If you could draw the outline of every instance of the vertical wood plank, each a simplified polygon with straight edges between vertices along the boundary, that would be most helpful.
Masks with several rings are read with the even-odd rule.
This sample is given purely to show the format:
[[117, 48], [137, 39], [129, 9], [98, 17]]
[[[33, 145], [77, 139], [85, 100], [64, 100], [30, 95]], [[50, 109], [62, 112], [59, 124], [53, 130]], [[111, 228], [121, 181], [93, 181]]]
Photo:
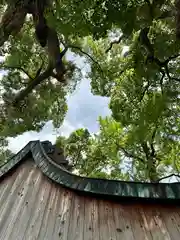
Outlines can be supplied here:
[[0, 185], [0, 204], [1, 202], [0, 209], [0, 214], [2, 210], [2, 205], [5, 201], [7, 198], [7, 194], [6, 196], [7, 192], [9, 194], [13, 184], [15, 180], [16, 179], [19, 172], [20, 171], [16, 169], [16, 171], [12, 174], [14, 175], [9, 176], [8, 175], [5, 179], [1, 180]]
[[143, 215], [144, 213], [144, 219], [145, 217], [147, 221], [147, 225], [146, 228], [151, 234], [152, 239], [166, 239], [164, 235], [161, 231], [160, 225], [158, 224], [156, 220], [157, 220], [157, 214], [156, 207], [153, 205], [141, 205], [141, 210]]
[[107, 225], [109, 232], [110, 238], [111, 240], [115, 240], [117, 239], [116, 232], [115, 220], [113, 212], [113, 203], [108, 201], [105, 201], [105, 209], [107, 216]]
[[[31, 215], [31, 212], [34, 207], [34, 205], [39, 188], [41, 180], [41, 172], [39, 172], [35, 171], [31, 178], [31, 180], [28, 185], [23, 187], [26, 188], [26, 193], [24, 193], [24, 197], [23, 202], [20, 202], [20, 205], [21, 204], [19, 213], [15, 214], [14, 217], [13, 221], [11, 223], [11, 231], [9, 231], [10, 235], [7, 235], [6, 238], [9, 239], [16, 239], [20, 240], [23, 239], [25, 230], [27, 226], [28, 221]], [[16, 231], [13, 230], [16, 229]], [[35, 179], [34, 181], [32, 180]]]
[[133, 232], [134, 238], [135, 240], [138, 236], [138, 240], [149, 240], [148, 235], [146, 232], [145, 226], [144, 225], [143, 220], [138, 210], [141, 207], [135, 203], [133, 207], [132, 204], [125, 206], [125, 210], [128, 214], [129, 220], [130, 218], [131, 227]]
[[[12, 222], [15, 216], [20, 210], [24, 195], [23, 194], [24, 190], [24, 186], [26, 183], [27, 185], [30, 180], [31, 175], [33, 172], [33, 170], [32, 169], [29, 173], [29, 169], [27, 168], [23, 171], [22, 169], [22, 173], [17, 176], [9, 194], [8, 195], [6, 200], [5, 201], [4, 207], [2, 211], [0, 217], [1, 215], [0, 221], [1, 219], [0, 228], [0, 239], [6, 239], [6, 235], [10, 233], [8, 232]], [[23, 179], [25, 178], [26, 180]], [[26, 179], [25, 177], [26, 175]]]
[[113, 205], [113, 211], [115, 224], [117, 236], [117, 239], [122, 239], [126, 240], [127, 238], [125, 230], [126, 229], [125, 225], [124, 220], [121, 215], [120, 212], [120, 208], [123, 206], [119, 205], [121, 204], [115, 203]]
[[147, 237], [148, 235], [148, 240], [151, 239], [149, 240], [153, 239], [152, 233], [151, 230], [154, 225], [154, 223], [153, 219], [151, 219], [148, 215], [147, 211], [144, 210], [142, 206], [140, 206], [139, 209], [139, 214], [141, 215], [143, 223], [142, 223], [146, 231]]
[[34, 239], [32, 240], [37, 239], [37, 236], [40, 230], [46, 208], [46, 206], [48, 202], [51, 186], [48, 181], [44, 181], [44, 175], [41, 187], [38, 195], [36, 201], [36, 203], [32, 212], [31, 213], [31, 217], [29, 220], [26, 231], [25, 232], [23, 240], [29, 239], [28, 240]]
[[[55, 183], [56, 189], [56, 194], [53, 204], [52, 211], [53, 211], [51, 216], [50, 214], [49, 220], [48, 220], [51, 225], [51, 231], [46, 233], [47, 237], [47, 239], [49, 239], [54, 240], [59, 238], [55, 237], [57, 238], [54, 238], [55, 232], [55, 228], [58, 217], [59, 217], [57, 213], [59, 212], [59, 207], [58, 202], [59, 204], [59, 199], [61, 196], [62, 191], [61, 187], [56, 184]], [[58, 233], [57, 236], [59, 236]]]
[[54, 240], [58, 239], [61, 240], [66, 240], [68, 239], [68, 235], [72, 234], [71, 233], [69, 230], [70, 221], [71, 211], [74, 194], [70, 191], [68, 191], [62, 188], [62, 194], [60, 195], [59, 202], [59, 208], [57, 212], [58, 216], [54, 230], [54, 234], [53, 236]]
[[100, 238], [98, 239], [102, 240], [106, 239], [110, 239], [110, 235], [107, 223], [107, 212], [105, 208], [105, 205], [103, 200], [99, 200], [98, 202], [99, 208], [99, 224]]
[[180, 239], [180, 233], [174, 220], [174, 214], [173, 209], [169, 208], [168, 209], [167, 205], [165, 209], [163, 206], [158, 210], [163, 220], [168, 231], [168, 233], [173, 240]]
[[56, 191], [57, 187], [51, 182], [50, 181], [51, 186], [49, 200], [48, 198], [48, 203], [44, 211], [44, 215], [41, 223], [41, 227], [39, 232], [37, 236], [37, 239], [48, 240], [48, 239], [52, 239], [53, 232], [53, 228], [55, 221], [54, 217], [55, 215], [54, 210], [55, 212], [54, 206], [55, 208], [55, 202], [57, 190]]
[[54, 240], [59, 239], [59, 234], [58, 229], [59, 231], [60, 220], [62, 212], [63, 211], [61, 207], [62, 205], [64, 190], [64, 189], [58, 186], [57, 187], [57, 191], [55, 203], [55, 208], [54, 212], [55, 210], [54, 225], [53, 234], [51, 239]]
[[93, 207], [91, 215], [92, 221], [92, 225], [93, 233], [92, 231], [93, 236], [93, 240], [98, 240], [100, 239], [100, 235], [99, 220], [99, 207], [98, 200], [94, 198], [93, 199]]
[[93, 229], [94, 231], [92, 222], [93, 206], [93, 199], [87, 198], [87, 196], [84, 200], [85, 209], [84, 218], [84, 232], [83, 239], [90, 240], [94, 240], [93, 235]]
[[83, 238], [84, 232], [83, 234], [84, 228], [84, 197], [74, 194], [74, 197], [72, 205], [71, 214], [70, 223], [69, 234], [67, 240], [83, 240]]
[[119, 219], [124, 222], [124, 226], [123, 230], [125, 234], [125, 239], [132, 240], [134, 240], [134, 235], [131, 227], [131, 223], [127, 210], [125, 205], [120, 205], [119, 208]]
[[[162, 217], [162, 216], [159, 211], [159, 208], [161, 208], [161, 204], [158, 208], [158, 206], [157, 204], [154, 208], [152, 207], [154, 214], [154, 218], [155, 224], [159, 227], [161, 234], [161, 238], [162, 238], [166, 240], [171, 240], [171, 238], [165, 223]], [[167, 212], [167, 209], [166, 210]]]

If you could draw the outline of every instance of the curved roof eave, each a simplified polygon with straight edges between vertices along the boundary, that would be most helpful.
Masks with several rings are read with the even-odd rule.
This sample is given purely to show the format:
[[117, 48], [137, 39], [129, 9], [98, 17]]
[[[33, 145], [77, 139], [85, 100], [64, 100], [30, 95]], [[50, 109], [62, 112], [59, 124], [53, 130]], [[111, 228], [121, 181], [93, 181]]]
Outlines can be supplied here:
[[30, 141], [27, 145], [0, 168], [0, 177], [4, 176], [7, 173], [14, 167], [22, 161], [27, 158], [27, 154], [31, 153], [34, 160], [36, 164], [43, 173], [49, 178], [59, 184], [67, 188], [80, 192], [84, 194], [92, 195], [96, 195], [112, 198], [130, 199], [141, 200], [153, 200], [157, 202], [159, 200], [174, 202], [173, 200], [180, 200], [180, 183], [154, 183], [132, 182], [114, 180], [100, 179], [84, 177], [79, 176], [67, 171], [59, 165], [54, 162], [48, 157], [47, 153], [47, 149], [45, 150], [42, 143], [39, 141]]

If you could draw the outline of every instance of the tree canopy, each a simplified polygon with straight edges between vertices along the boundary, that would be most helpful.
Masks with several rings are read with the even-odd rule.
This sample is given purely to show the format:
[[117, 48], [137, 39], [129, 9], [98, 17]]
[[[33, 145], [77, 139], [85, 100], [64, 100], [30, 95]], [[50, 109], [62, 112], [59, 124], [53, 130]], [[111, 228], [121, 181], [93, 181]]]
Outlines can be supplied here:
[[[180, 0], [166, 0], [99, 0], [78, 1], [72, 0], [40, 1], [43, 9], [43, 18], [47, 24], [48, 32], [46, 48], [42, 47], [37, 38], [37, 27], [41, 19], [38, 4], [39, 0], [0, 0], [0, 10], [2, 17], [0, 25], [0, 54], [2, 58], [0, 65], [1, 70], [5, 71], [0, 83], [1, 98], [0, 107], [0, 127], [1, 137], [15, 136], [29, 130], [40, 131], [47, 121], [51, 120], [57, 129], [63, 122], [67, 109], [66, 96], [73, 91], [82, 77], [81, 70], [77, 63], [72, 62], [68, 58], [69, 53], [84, 59], [89, 68], [85, 75], [91, 83], [92, 94], [109, 97], [110, 101], [109, 107], [113, 115], [104, 119], [99, 118], [100, 132], [91, 136], [87, 129], [78, 129], [67, 138], [60, 136], [57, 140], [57, 144], [64, 145], [66, 154], [80, 175], [131, 180], [156, 181], [171, 173], [178, 174], [180, 157], [180, 14]], [[63, 71], [59, 70], [59, 66], [64, 66]]]

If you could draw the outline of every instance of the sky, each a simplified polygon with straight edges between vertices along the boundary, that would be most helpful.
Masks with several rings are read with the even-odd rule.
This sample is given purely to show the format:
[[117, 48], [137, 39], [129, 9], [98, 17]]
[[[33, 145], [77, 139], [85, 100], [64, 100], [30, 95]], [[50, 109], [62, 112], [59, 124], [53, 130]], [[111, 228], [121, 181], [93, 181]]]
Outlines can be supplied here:
[[[98, 122], [98, 117], [101, 116], [103, 117], [111, 115], [110, 109], [108, 108], [109, 100], [108, 98], [98, 96], [94, 96], [91, 92], [90, 81], [84, 78], [83, 79], [73, 94], [69, 96], [67, 104], [68, 104], [68, 111], [63, 123], [60, 129], [54, 129], [51, 122], [47, 122], [42, 131], [38, 133], [33, 131], [27, 132], [15, 138], [9, 138], [9, 144], [8, 146], [11, 151], [15, 153], [17, 152], [30, 141], [35, 140], [42, 140], [40, 141], [49, 140], [54, 144], [56, 137], [60, 135], [67, 136], [76, 129], [81, 128], [86, 128], [92, 133], [97, 133], [99, 129]], [[90, 69], [89, 65], [85, 63], [85, 58], [79, 56], [72, 53], [69, 50], [66, 54], [66, 59], [75, 62], [81, 70], [84, 76]], [[128, 46], [125, 46], [122, 53], [123, 54], [128, 51]], [[116, 40], [115, 36], [111, 35], [109, 39]], [[4, 72], [0, 72], [0, 78], [6, 72], [2, 71]], [[4, 58], [0, 56], [0, 62], [4, 60]], [[119, 39], [119, 32], [118, 37]]]
[[[103, 117], [111, 115], [110, 109], [108, 108], [109, 100], [108, 98], [98, 96], [94, 96], [91, 92], [90, 81], [84, 77], [83, 79], [77, 87], [75, 91], [69, 96], [67, 102], [68, 106], [68, 110], [66, 116], [62, 125], [59, 129], [54, 129], [51, 122], [47, 122], [43, 129], [38, 133], [34, 131], [25, 132], [24, 134], [20, 135], [15, 138], [9, 138], [9, 146], [8, 146], [11, 151], [15, 153], [22, 149], [28, 142], [34, 140], [38, 140], [42, 141], [47, 140], [51, 141], [54, 145], [57, 137], [61, 135], [64, 136], [68, 136], [70, 133], [79, 128], [86, 128], [92, 133], [97, 133], [99, 130], [98, 119], [99, 115]], [[67, 58], [67, 59], [76, 61], [77, 65], [83, 69], [82, 72], [86, 73], [89, 67], [84, 65], [84, 60], [73, 56], [71, 52]], [[169, 182], [176, 182], [176, 179], [171, 178]], [[2, 71], [0, 73], [0, 79], [5, 72]], [[164, 179], [163, 182], [168, 182], [168, 179]], [[4, 60], [0, 56], [0, 61]], [[126, 51], [129, 49], [125, 49], [125, 53]]]
[[95, 133], [99, 131], [98, 120], [97, 122], [99, 116], [105, 117], [111, 114], [109, 107], [108, 109], [109, 99], [107, 98], [98, 96], [94, 96], [91, 92], [90, 81], [86, 79], [83, 79], [73, 94], [69, 96], [67, 104], [68, 104], [68, 111], [65, 118], [63, 123], [60, 129], [54, 130], [51, 122], [47, 122], [42, 131], [38, 133], [33, 131], [27, 132], [14, 138], [9, 138], [9, 149], [15, 153], [18, 151], [30, 141], [35, 140], [42, 140], [40, 141], [48, 140], [54, 143], [56, 139], [59, 135], [67, 136], [76, 129], [81, 128], [87, 128], [91, 133]]
[[[92, 133], [97, 133], [99, 129], [98, 122], [98, 117], [100, 116], [104, 117], [109, 115], [112, 113], [108, 107], [109, 99], [105, 97], [95, 96], [91, 93], [90, 81], [84, 77], [78, 85], [76, 89], [68, 98], [67, 102], [68, 106], [68, 110], [66, 116], [62, 125], [59, 129], [54, 129], [51, 122], [47, 122], [43, 129], [38, 133], [34, 131], [25, 132], [25, 133], [14, 138], [8, 138], [9, 142], [8, 148], [14, 153], [15, 153], [22, 149], [29, 141], [36, 140], [42, 140], [40, 141], [49, 140], [54, 144], [56, 139], [59, 135], [67, 136], [76, 129], [81, 128], [86, 128]], [[89, 66], [85, 62], [85, 58], [75, 55], [71, 52], [68, 52], [66, 56], [67, 60], [73, 61], [80, 67], [82, 72], [83, 77], [89, 70]], [[4, 73], [5, 75], [5, 71], [0, 71], [0, 79]], [[0, 56], [0, 61], [3, 61], [5, 59]]]

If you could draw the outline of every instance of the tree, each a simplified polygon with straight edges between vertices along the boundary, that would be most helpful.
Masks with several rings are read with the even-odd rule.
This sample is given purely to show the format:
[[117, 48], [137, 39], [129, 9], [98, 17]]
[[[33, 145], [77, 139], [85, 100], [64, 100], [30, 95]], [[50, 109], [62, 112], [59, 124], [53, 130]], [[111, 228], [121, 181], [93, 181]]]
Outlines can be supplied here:
[[99, 118], [100, 129], [99, 133], [95, 135], [90, 135], [86, 129], [79, 129], [74, 132], [67, 138], [63, 138], [63, 144], [60, 136], [57, 140], [57, 145], [65, 147], [66, 156], [73, 165], [77, 173], [83, 176], [113, 179], [121, 179], [135, 181], [146, 181], [157, 182], [161, 179], [173, 173], [177, 175], [179, 174], [180, 161], [179, 154], [180, 145], [178, 139], [171, 139], [167, 136], [161, 137], [159, 130], [154, 137], [153, 145], [151, 142], [151, 144], [143, 138], [142, 141], [132, 134], [132, 130], [122, 126], [122, 124], [116, 121], [111, 117], [107, 117], [104, 119]]
[[[25, 5], [26, 1], [20, 0], [22, 1], [7, 1], [7, 7], [2, 19], [1, 23], [0, 46], [4, 45], [1, 52], [5, 59], [1, 65], [2, 69], [8, 70], [8, 73], [1, 79], [1, 135], [6, 136], [14, 136], [28, 130], [40, 130], [48, 120], [53, 120], [54, 126], [60, 126], [64, 118], [67, 108], [65, 96], [76, 83], [76, 80], [68, 85], [68, 88], [64, 83], [63, 77], [59, 78], [58, 70], [59, 64], [63, 66], [61, 59], [66, 52], [60, 52], [59, 47], [59, 43], [57, 39], [57, 31], [50, 25], [55, 24], [51, 18], [52, 12], [49, 13], [48, 27], [47, 52], [42, 48], [40, 47], [33, 34], [33, 29], [35, 23], [33, 24], [32, 18], [36, 15], [35, 0], [28, 3], [28, 6]], [[72, 62], [68, 62], [66, 73], [63, 73], [67, 80], [79, 77], [79, 72]], [[32, 6], [32, 16], [25, 21], [25, 17], [30, 11]], [[14, 38], [10, 38], [12, 34]], [[55, 68], [56, 73], [53, 72]]]
[[86, 129], [79, 129], [75, 131], [67, 138], [61, 136], [57, 138], [56, 143], [56, 145], [64, 149], [64, 153], [72, 167], [75, 167], [78, 172], [84, 174], [85, 174], [85, 166], [86, 162], [84, 161], [85, 159], [85, 155], [83, 155], [87, 153], [87, 151], [90, 141], [90, 134], [88, 130]]
[[[53, 1], [46, 5], [42, 0], [43, 14], [40, 19], [45, 19], [45, 26], [48, 30], [47, 38], [48, 48], [42, 48], [34, 35], [39, 22], [36, 18], [38, 11], [36, 3], [40, 0], [27, 1], [23, 0], [17, 1], [7, 0], [0, 2], [0, 10], [8, 21], [2, 20], [0, 38], [1, 54], [5, 58], [0, 67], [8, 71], [1, 81], [1, 117], [0, 128], [2, 136], [13, 136], [28, 130], [40, 130], [48, 120], [52, 120], [55, 127], [59, 127], [63, 120], [67, 110], [66, 101], [66, 94], [73, 90], [80, 77], [80, 72], [78, 65], [66, 60], [67, 48], [80, 57], [84, 56], [90, 67], [87, 77], [91, 80], [92, 93], [110, 98], [110, 107], [113, 119], [103, 122], [102, 118], [100, 125], [106, 125], [108, 130], [95, 137], [90, 136], [86, 139], [81, 130], [77, 135], [73, 133], [71, 137], [72, 142], [77, 141], [77, 145], [70, 155], [75, 160], [72, 156], [83, 139], [87, 140], [88, 149], [83, 149], [79, 159], [86, 162], [80, 173], [88, 175], [93, 175], [96, 168], [96, 176], [109, 162], [118, 161], [124, 157], [132, 160], [132, 165], [136, 170], [133, 174], [133, 179], [148, 179], [156, 182], [168, 163], [178, 173], [180, 126], [180, 80], [179, 76], [180, 60], [180, 33], [180, 1], [166, 0], [122, 0], [104, 1], [90, 0], [78, 2], [74, 0]], [[124, 146], [114, 145], [114, 141], [109, 144], [115, 149], [112, 155], [103, 148], [104, 140], [113, 141], [106, 138], [110, 131], [114, 139], [121, 142], [121, 137], [109, 129], [115, 125], [119, 127], [127, 139]], [[8, 22], [10, 18], [6, 18], [8, 11], [12, 15], [17, 17], [15, 21]], [[121, 170], [120, 177], [131, 178], [129, 174], [123, 175]], [[64, 66], [65, 71], [59, 71], [59, 66]], [[127, 53], [123, 53], [124, 47], [128, 48]], [[115, 157], [116, 151], [120, 152], [119, 157]], [[7, 3], [7, 9], [4, 13], [4, 7]], [[107, 177], [107, 173], [102, 173]], [[58, 77], [59, 73], [62, 78]]]
[[8, 142], [6, 139], [2, 138], [0, 138], [0, 166], [10, 159], [13, 155], [13, 153], [7, 148]]

